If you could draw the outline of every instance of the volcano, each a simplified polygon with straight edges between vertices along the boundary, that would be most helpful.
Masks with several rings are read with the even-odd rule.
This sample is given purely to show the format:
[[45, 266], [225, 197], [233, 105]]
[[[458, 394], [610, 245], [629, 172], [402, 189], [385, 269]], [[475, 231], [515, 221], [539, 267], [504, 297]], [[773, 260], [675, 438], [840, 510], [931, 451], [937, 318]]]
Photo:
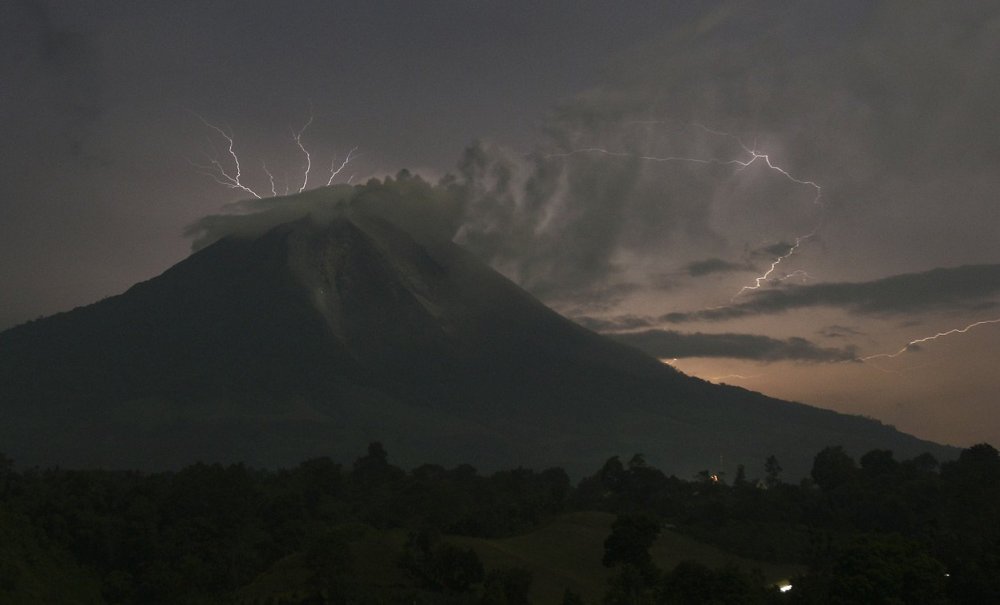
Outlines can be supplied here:
[[23, 465], [152, 469], [171, 468], [200, 460], [272, 466], [290, 465], [315, 456], [351, 460], [371, 441], [382, 441], [395, 463], [471, 464], [482, 469], [561, 466], [578, 475], [598, 467], [607, 457], [641, 452], [649, 462], [681, 476], [741, 463], [754, 470], [774, 453], [791, 476], [806, 474], [816, 451], [837, 444], [856, 454], [880, 447], [905, 458], [927, 451], [941, 458], [951, 457], [952, 449], [917, 439], [870, 419], [844, 415], [686, 376], [637, 350], [612, 341], [567, 320], [453, 243], [418, 241], [397, 225], [361, 209], [347, 209], [325, 219], [300, 218], [255, 234], [223, 237], [155, 278], [99, 302], [0, 332], [0, 450]]

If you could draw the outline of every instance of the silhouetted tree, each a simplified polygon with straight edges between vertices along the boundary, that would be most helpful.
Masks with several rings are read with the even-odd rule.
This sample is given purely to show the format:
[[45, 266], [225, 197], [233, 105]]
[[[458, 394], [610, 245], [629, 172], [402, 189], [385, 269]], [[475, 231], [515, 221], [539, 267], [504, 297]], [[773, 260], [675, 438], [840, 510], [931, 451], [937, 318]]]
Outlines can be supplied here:
[[853, 479], [856, 469], [853, 459], [848, 456], [841, 446], [830, 446], [819, 452], [814, 459], [811, 475], [818, 486], [825, 491], [830, 491], [848, 483]]
[[888, 450], [877, 449], [870, 451], [862, 456], [859, 461], [862, 469], [869, 478], [885, 479], [897, 473], [899, 465], [895, 460], [892, 452]]
[[656, 570], [649, 553], [649, 549], [659, 536], [660, 526], [657, 520], [645, 514], [628, 514], [618, 516], [612, 527], [612, 532], [604, 543], [604, 554], [602, 558], [602, 563], [609, 568], [618, 565], [630, 565], [641, 571], [646, 581], [650, 581], [656, 576]]
[[928, 554], [926, 550], [915, 543], [888, 536], [856, 538], [837, 558], [834, 564], [830, 586], [830, 602], [837, 604], [876, 604], [917, 603], [930, 605], [946, 602], [946, 570], [943, 565]]
[[783, 470], [776, 457], [772, 454], [765, 460], [765, 471], [766, 475], [765, 480], [767, 486], [771, 488], [778, 486], [781, 482], [780, 476]]
[[405, 569], [426, 589], [437, 592], [463, 593], [469, 591], [473, 585], [481, 583], [484, 578], [484, 571], [481, 561], [472, 549], [462, 549], [446, 542], [440, 542], [433, 533], [426, 531], [410, 533], [399, 563]]
[[668, 605], [700, 605], [704, 604], [747, 605], [763, 602], [765, 592], [761, 587], [762, 579], [750, 575], [735, 567], [728, 566], [718, 570], [713, 570], [700, 563], [692, 561], [682, 561], [670, 573], [665, 574], [656, 595], [656, 603]]
[[737, 466], [737, 470], [733, 485], [736, 487], [745, 487], [748, 483], [746, 478], [746, 474], [745, 465], [740, 464]]

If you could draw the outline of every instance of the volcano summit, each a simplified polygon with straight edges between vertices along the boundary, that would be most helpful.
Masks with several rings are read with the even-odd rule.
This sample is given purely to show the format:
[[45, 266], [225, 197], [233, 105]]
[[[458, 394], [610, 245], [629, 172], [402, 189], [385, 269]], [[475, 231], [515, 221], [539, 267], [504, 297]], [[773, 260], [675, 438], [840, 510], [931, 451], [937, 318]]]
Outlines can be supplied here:
[[[0, 449], [22, 464], [149, 469], [174, 467], [196, 461], [242, 461], [257, 465], [290, 465], [321, 454], [346, 461], [371, 441], [381, 441], [399, 463], [472, 464], [486, 469], [515, 466], [561, 466], [576, 474], [593, 469], [610, 456], [642, 452], [651, 463], [682, 476], [727, 464], [758, 468], [771, 453], [787, 464], [789, 476], [804, 475], [812, 455], [827, 445], [842, 445], [854, 454], [881, 447], [907, 458], [926, 451], [947, 459], [952, 450], [902, 433], [870, 419], [839, 414], [689, 377], [634, 349], [612, 341], [567, 320], [445, 238], [427, 235], [358, 200], [366, 194], [385, 193], [396, 185], [374, 182], [350, 189], [348, 199], [319, 214], [294, 216], [216, 239], [159, 276], [95, 304], [27, 323], [0, 334]], [[315, 198], [333, 194], [319, 190], [303, 194]]]

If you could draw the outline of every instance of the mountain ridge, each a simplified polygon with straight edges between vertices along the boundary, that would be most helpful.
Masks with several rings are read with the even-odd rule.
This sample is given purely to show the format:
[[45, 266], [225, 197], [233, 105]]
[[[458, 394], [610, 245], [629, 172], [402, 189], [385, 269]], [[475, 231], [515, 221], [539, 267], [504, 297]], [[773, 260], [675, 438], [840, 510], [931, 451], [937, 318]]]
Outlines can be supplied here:
[[[471, 463], [488, 469], [514, 465], [567, 467], [571, 472], [591, 469], [609, 456], [642, 452], [654, 463], [681, 475], [740, 462], [754, 469], [769, 455], [805, 460], [827, 445], [843, 445], [857, 453], [880, 447], [908, 456], [928, 451], [949, 458], [954, 450], [909, 436], [875, 422], [687, 377], [639, 351], [596, 334], [564, 318], [451, 242], [416, 241], [391, 220], [351, 208], [324, 219], [300, 218], [251, 236], [221, 238], [161, 274], [109, 299], [0, 332], [0, 406], [8, 420], [0, 429], [0, 450], [25, 463], [148, 468], [173, 467], [198, 460], [241, 461], [275, 467], [322, 454], [345, 460], [369, 441], [382, 441], [403, 463]], [[789, 476], [809, 471], [789, 464]]]

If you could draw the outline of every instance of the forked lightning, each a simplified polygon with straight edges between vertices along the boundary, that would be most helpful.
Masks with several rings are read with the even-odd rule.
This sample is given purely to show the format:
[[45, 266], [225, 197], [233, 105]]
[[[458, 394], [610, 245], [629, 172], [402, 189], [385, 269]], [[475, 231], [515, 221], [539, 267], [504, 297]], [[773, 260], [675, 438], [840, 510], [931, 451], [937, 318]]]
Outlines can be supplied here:
[[[749, 157], [745, 159], [702, 158], [681, 156], [657, 156], [636, 154], [628, 152], [614, 151], [598, 147], [590, 147], [572, 150], [568, 152], [550, 154], [546, 157], [568, 157], [574, 155], [589, 153], [596, 153], [613, 157], [620, 157], [655, 162], [683, 162], [706, 165], [735, 166], [737, 171], [742, 171], [760, 160], [771, 170], [778, 173], [793, 183], [810, 187], [816, 192], [811, 202], [821, 205], [822, 187], [814, 181], [800, 179], [792, 175], [789, 171], [773, 162], [768, 154], [762, 153], [757, 149], [756, 144], [749, 146], [739, 137], [732, 134], [711, 129], [703, 125], [696, 123], [692, 125], [712, 135], [729, 138], [735, 141]], [[796, 237], [788, 252], [776, 258], [765, 272], [754, 279], [754, 283], [743, 287], [734, 295], [734, 299], [746, 291], [759, 289], [765, 282], [771, 279], [778, 266], [797, 251], [802, 244], [815, 236], [819, 228], [817, 225], [810, 233]], [[664, 123], [656, 121], [638, 122], [649, 124]], [[796, 275], [802, 275], [796, 271], [781, 279]]]
[[[226, 143], [226, 153], [232, 162], [222, 162], [214, 145], [209, 139], [209, 146], [214, 152], [210, 155], [206, 153], [207, 164], [190, 161], [199, 171], [213, 179], [220, 184], [231, 189], [238, 189], [258, 199], [266, 197], [243, 181], [242, 169], [239, 157], [235, 150], [235, 141], [231, 128], [223, 128], [208, 121], [198, 114], [194, 114], [202, 123], [223, 138]], [[308, 188], [312, 164], [311, 153], [302, 141], [303, 136], [315, 119], [311, 111], [309, 119], [300, 129], [291, 133], [292, 140], [305, 157], [305, 166], [303, 170], [302, 182], [298, 190], [299, 194]], [[330, 186], [351, 161], [358, 147], [353, 147], [338, 166], [335, 157], [331, 162], [330, 175], [325, 185]], [[268, 167], [265, 160], [260, 163], [270, 185], [270, 197], [278, 197], [278, 193], [275, 176]], [[285, 195], [289, 192], [286, 178]]]

